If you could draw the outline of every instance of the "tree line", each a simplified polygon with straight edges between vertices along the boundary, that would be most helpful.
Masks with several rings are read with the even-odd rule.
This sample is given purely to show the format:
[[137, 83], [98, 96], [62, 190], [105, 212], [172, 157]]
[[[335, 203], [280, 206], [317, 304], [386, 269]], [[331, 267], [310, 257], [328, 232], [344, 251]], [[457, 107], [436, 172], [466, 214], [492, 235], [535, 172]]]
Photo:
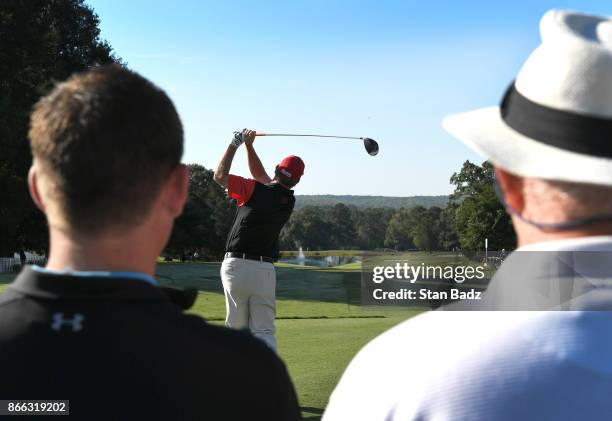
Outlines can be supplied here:
[[296, 197], [296, 208], [308, 206], [332, 206], [338, 203], [342, 203], [350, 207], [354, 205], [363, 208], [376, 208], [381, 207], [397, 209], [404, 207], [407, 208], [418, 206], [423, 206], [427, 208], [432, 206], [445, 207], [448, 200], [448, 195], [430, 196], [412, 196], [404, 197], [361, 195], [304, 195], [298, 194]]
[[510, 219], [496, 196], [493, 167], [486, 162], [479, 166], [466, 160], [459, 172], [452, 174], [450, 181], [456, 187], [444, 208], [437, 206], [417, 206], [396, 210], [385, 206], [365, 208], [350, 206], [341, 203], [331, 206], [306, 206], [295, 210], [280, 237], [281, 249], [292, 250], [300, 247], [312, 250], [339, 249], [380, 250], [386, 249], [401, 250], [422, 250], [426, 251], [459, 249], [471, 251], [482, 250], [487, 237], [490, 250], [513, 249], [516, 241]]
[[[461, 249], [467, 251], [483, 250], [485, 237], [491, 250], [513, 249], [516, 242], [510, 219], [496, 196], [493, 167], [486, 162], [479, 166], [466, 160], [459, 172], [453, 174], [450, 179], [455, 188], [445, 207], [432, 206], [427, 208], [423, 206], [395, 209], [385, 206], [365, 208], [339, 203], [332, 206], [305, 206], [294, 211], [280, 235], [280, 250], [295, 250], [299, 248], [306, 250], [354, 249], [359, 250], [421, 250], [428, 251]], [[213, 171], [193, 163], [190, 167], [191, 181], [189, 198], [183, 214], [177, 221], [166, 252], [170, 256], [193, 256], [196, 252], [199, 258], [219, 259], [224, 251], [226, 237], [231, 225], [235, 211], [235, 204], [213, 180]]]

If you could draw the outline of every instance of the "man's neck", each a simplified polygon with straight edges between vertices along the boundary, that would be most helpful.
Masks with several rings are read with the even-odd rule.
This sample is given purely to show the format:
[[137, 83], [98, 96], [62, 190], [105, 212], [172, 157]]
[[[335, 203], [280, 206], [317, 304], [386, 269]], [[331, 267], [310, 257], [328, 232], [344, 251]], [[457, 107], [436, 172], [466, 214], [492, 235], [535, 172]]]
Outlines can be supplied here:
[[594, 224], [569, 230], [543, 230], [528, 224], [518, 218], [513, 218], [513, 222], [517, 236], [518, 247], [524, 247], [533, 244], [550, 241], [598, 236], [612, 236], [612, 223], [608, 222], [604, 223]]
[[276, 178], [274, 178], [271, 182], [270, 184], [275, 184], [279, 185], [288, 190], [291, 190], [292, 188], [293, 187], [289, 187], [282, 183]]
[[46, 268], [53, 270], [64, 270], [69, 269], [79, 271], [120, 271], [141, 272], [151, 276], [155, 274], [156, 253], [151, 253], [147, 248], [147, 242], [139, 241], [137, 234], [125, 235], [112, 235], [86, 236], [57, 229], [52, 227], [50, 231], [50, 250], [48, 262]]

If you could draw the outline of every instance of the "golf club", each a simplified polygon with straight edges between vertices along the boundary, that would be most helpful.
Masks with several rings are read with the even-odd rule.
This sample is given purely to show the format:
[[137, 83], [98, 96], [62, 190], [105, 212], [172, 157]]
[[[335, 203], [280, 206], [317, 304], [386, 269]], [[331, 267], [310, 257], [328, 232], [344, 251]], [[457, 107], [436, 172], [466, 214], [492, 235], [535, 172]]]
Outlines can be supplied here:
[[378, 154], [379, 150], [379, 146], [377, 142], [373, 139], [365, 137], [334, 136], [332, 135], [305, 134], [289, 134], [285, 133], [281, 134], [277, 133], [269, 133], [257, 132], [255, 136], [280, 136], [303, 137], [310, 137], [329, 138], [350, 139], [354, 139], [363, 140], [364, 146], [366, 150], [369, 155], [374, 156]]

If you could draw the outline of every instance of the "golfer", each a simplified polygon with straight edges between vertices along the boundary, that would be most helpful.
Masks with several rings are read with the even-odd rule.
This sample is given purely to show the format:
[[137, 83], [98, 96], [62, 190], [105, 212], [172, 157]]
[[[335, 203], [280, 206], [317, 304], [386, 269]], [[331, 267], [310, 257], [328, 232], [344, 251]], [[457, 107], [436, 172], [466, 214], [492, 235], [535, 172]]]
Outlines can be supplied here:
[[[299, 181], [304, 171], [304, 162], [298, 156], [288, 156], [277, 165], [273, 179], [268, 176], [253, 146], [256, 132], [245, 128], [241, 133], [235, 132], [231, 142], [222, 158], [214, 175], [215, 181], [227, 189], [228, 195], [236, 200], [238, 207], [233, 225], [228, 236], [225, 256], [221, 269], [221, 276], [226, 298], [226, 326], [238, 329], [247, 328], [275, 351], [277, 347], [275, 336], [275, 301], [276, 275], [273, 263], [278, 256], [279, 247], [278, 240], [280, 232], [292, 213], [295, 201], [292, 189]], [[246, 179], [229, 173], [236, 150], [243, 142], [246, 146], [249, 168], [253, 179]]]
[[493, 303], [503, 304], [500, 308], [485, 306], [486, 310], [509, 309], [544, 309], [535, 305], [557, 300], [554, 310], [567, 309], [571, 311], [432, 311], [410, 320], [386, 332], [362, 349], [346, 370], [326, 409], [323, 421], [476, 420], [610, 420], [612, 412], [612, 338], [612, 296], [610, 292], [612, 257], [612, 19], [572, 12], [554, 10], [545, 14], [540, 24], [542, 43], [531, 55], [501, 101], [501, 105], [453, 115], [443, 121], [446, 129], [493, 163], [502, 198], [516, 231], [519, 247], [500, 267], [485, 295], [493, 289]]
[[249, 419], [286, 421], [301, 419], [295, 393], [283, 362], [261, 342], [241, 332], [207, 324], [202, 318], [183, 313], [192, 305], [196, 295], [159, 286], [155, 276], [156, 259], [164, 249], [175, 220], [181, 213], [188, 193], [188, 168], [180, 162], [183, 150], [183, 132], [180, 119], [168, 95], [146, 79], [116, 64], [74, 75], [37, 103], [31, 117], [30, 140], [33, 159], [28, 181], [33, 200], [47, 218], [50, 237], [50, 254], [46, 268], [26, 266], [0, 298], [0, 397], [4, 399], [69, 399], [70, 418], [80, 420], [242, 420]]

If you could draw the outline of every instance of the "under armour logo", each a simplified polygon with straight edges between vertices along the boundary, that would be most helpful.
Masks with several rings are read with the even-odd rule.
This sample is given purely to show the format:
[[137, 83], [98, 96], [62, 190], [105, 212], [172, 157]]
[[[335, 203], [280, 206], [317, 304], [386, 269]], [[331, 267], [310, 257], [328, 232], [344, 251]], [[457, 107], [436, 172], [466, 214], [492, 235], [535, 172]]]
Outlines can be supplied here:
[[68, 318], [64, 318], [64, 312], [59, 312], [52, 315], [53, 321], [51, 327], [53, 330], [60, 331], [63, 326], [71, 326], [73, 332], [77, 332], [83, 329], [83, 323], [85, 316], [79, 313], [75, 313], [74, 318], [70, 319]]

